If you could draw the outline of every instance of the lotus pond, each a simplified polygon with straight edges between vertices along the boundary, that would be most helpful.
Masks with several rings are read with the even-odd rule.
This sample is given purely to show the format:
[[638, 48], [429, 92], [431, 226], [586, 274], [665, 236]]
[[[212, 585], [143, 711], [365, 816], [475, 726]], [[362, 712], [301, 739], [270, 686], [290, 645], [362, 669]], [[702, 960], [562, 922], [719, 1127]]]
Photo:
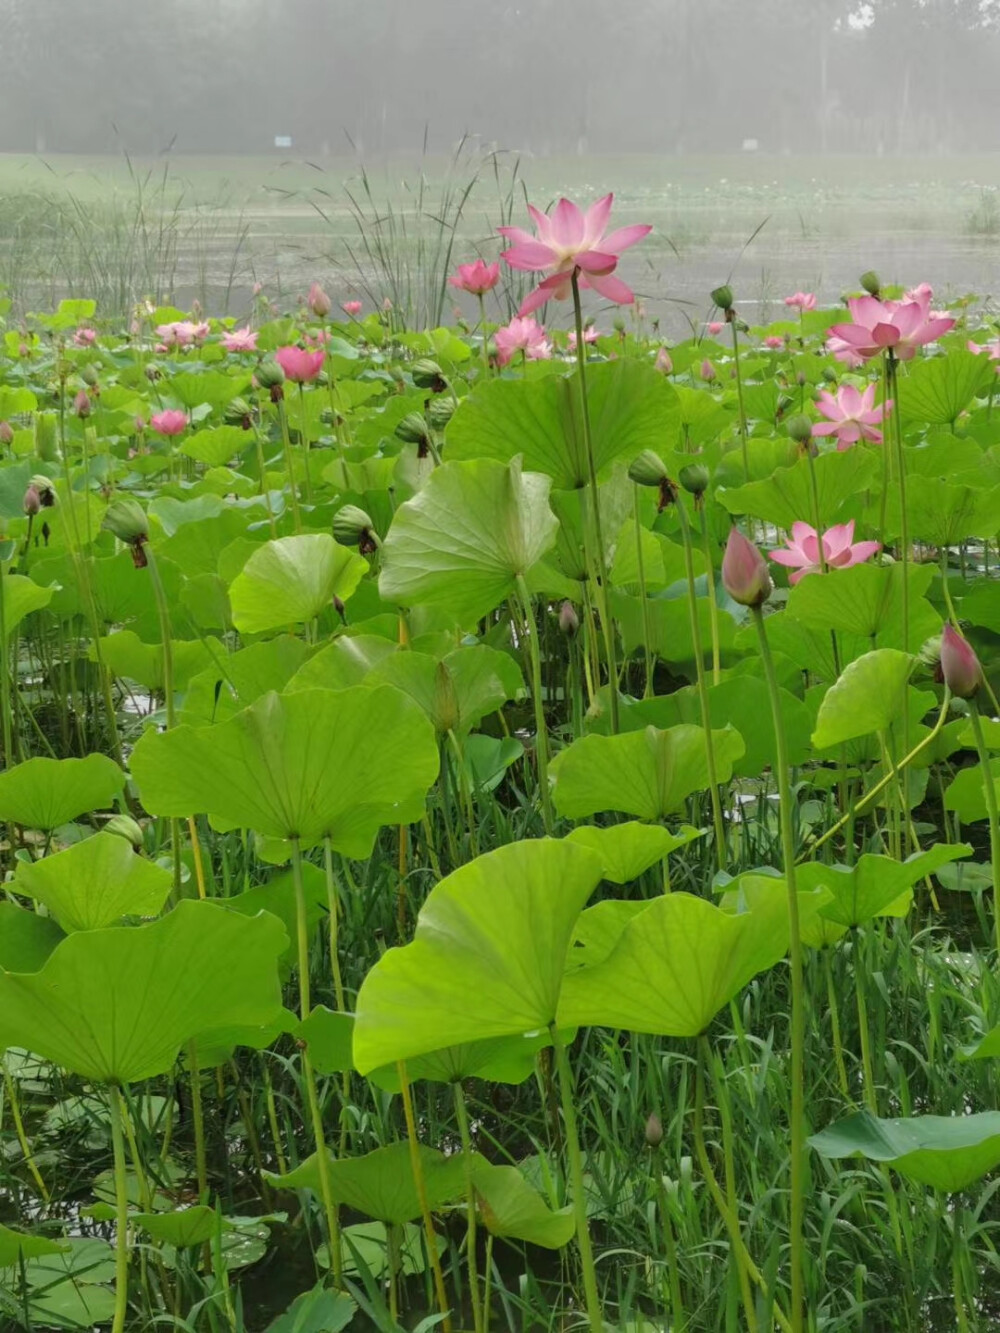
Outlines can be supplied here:
[[999, 343], [988, 307], [973, 295], [938, 311], [926, 283], [905, 292], [866, 273], [845, 310], [796, 292], [766, 328], [745, 324], [726, 285], [691, 338], [667, 346], [613, 270], [644, 228], [607, 232], [608, 199], [582, 218], [568, 203], [508, 234], [507, 267], [471, 262], [453, 276], [465, 316], [453, 326], [414, 331], [398, 309], [335, 308], [318, 285], [298, 310], [275, 310], [263, 292], [240, 325], [145, 301], [122, 326], [82, 299], [9, 323], [0, 346], [0, 860], [0, 1321], [4, 1328], [333, 1333], [340, 1329], [502, 1331], [977, 1329], [1000, 1319], [1000, 978], [1000, 704], [1000, 411], [993, 415]]

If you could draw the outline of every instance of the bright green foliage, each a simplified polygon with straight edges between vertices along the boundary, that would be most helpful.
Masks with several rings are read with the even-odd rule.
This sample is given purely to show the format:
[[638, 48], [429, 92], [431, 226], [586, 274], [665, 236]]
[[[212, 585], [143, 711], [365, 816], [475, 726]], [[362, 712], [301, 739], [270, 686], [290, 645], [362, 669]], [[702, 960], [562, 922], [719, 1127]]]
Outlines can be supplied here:
[[34, 863], [19, 862], [13, 887], [15, 891], [45, 905], [66, 931], [85, 931], [115, 924], [126, 916], [155, 916], [163, 906], [171, 885], [170, 873], [160, 866], [136, 855], [126, 839], [109, 833], [98, 834]]
[[51, 830], [71, 821], [84, 813], [109, 806], [125, 784], [125, 774], [108, 756], [94, 753], [80, 759], [64, 759], [34, 758], [0, 773], [0, 818], [28, 827]]
[[951, 1116], [924, 1115], [903, 1119], [880, 1119], [863, 1110], [811, 1137], [810, 1143], [817, 1152], [828, 1158], [862, 1156], [872, 1161], [887, 1163], [893, 1170], [910, 1179], [945, 1193], [957, 1193], [1000, 1165], [1000, 1113], [990, 1112]]
[[234, 624], [243, 633], [258, 633], [294, 624], [308, 623], [330, 607], [335, 596], [345, 603], [354, 592], [368, 567], [362, 558], [336, 542], [327, 534], [320, 533], [286, 537], [267, 543], [252, 554], [229, 588]]

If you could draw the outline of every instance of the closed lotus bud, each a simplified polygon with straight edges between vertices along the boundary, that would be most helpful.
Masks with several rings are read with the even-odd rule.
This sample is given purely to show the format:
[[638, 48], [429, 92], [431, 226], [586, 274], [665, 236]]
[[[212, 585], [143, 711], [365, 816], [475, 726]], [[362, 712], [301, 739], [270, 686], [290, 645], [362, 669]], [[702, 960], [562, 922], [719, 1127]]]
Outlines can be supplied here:
[[613, 329], [620, 337], [625, 335], [626, 327], [624, 322], [620, 317], [613, 320]]
[[444, 662], [438, 662], [435, 671], [434, 691], [432, 712], [437, 730], [443, 734], [456, 730], [460, 721], [458, 698], [452, 673]]
[[799, 388], [804, 388], [808, 382], [805, 372], [800, 370], [796, 375], [796, 383]]
[[414, 362], [411, 368], [411, 374], [414, 382], [418, 387], [438, 393], [442, 392], [448, 387], [440, 366], [435, 362], [427, 358], [421, 358]]
[[977, 693], [983, 681], [982, 667], [975, 652], [967, 640], [947, 622], [942, 633], [940, 649], [940, 670], [942, 679], [952, 694], [959, 698], [970, 699]]
[[722, 563], [722, 581], [727, 594], [739, 604], [751, 607], [760, 606], [769, 597], [773, 586], [765, 560], [756, 546], [734, 527], [730, 532]]
[[39, 495], [42, 508], [49, 508], [54, 506], [56, 502], [56, 495], [52, 485], [51, 479], [43, 474], [36, 474], [30, 478], [29, 484], [36, 489]]
[[267, 358], [258, 365], [255, 372], [256, 381], [261, 388], [270, 390], [283, 385], [286, 377], [282, 366], [272, 358]]
[[429, 434], [428, 425], [423, 415], [418, 412], [410, 412], [395, 427], [394, 433], [397, 437], [408, 443], [426, 444]]
[[104, 826], [104, 831], [123, 837], [137, 850], [143, 846], [143, 831], [137, 822], [129, 816], [124, 814], [116, 814]]
[[827, 383], [836, 384], [837, 380], [837, 372], [831, 367], [825, 367], [822, 372], [822, 377]]
[[338, 595], [334, 594], [332, 601], [333, 606], [335, 611], [345, 625], [346, 623], [346, 612], [345, 603]]
[[731, 289], [727, 283], [718, 287], [711, 292], [711, 298], [714, 304], [724, 311], [727, 312], [733, 308], [733, 294]]
[[378, 540], [371, 517], [363, 510], [357, 506], [349, 504], [342, 507], [334, 516], [332, 522], [333, 535], [338, 543], [348, 546], [357, 545], [365, 554], [365, 547], [369, 552], [377, 546]]
[[666, 347], [661, 347], [657, 353], [654, 365], [656, 370], [665, 375], [670, 375], [673, 371], [673, 363], [668, 350]]
[[870, 295], [877, 298], [880, 293], [880, 280], [878, 275], [874, 270], [870, 270], [861, 275], [860, 281], [862, 288]]
[[331, 299], [325, 291], [318, 283], [314, 282], [310, 288], [307, 302], [310, 309], [317, 318], [323, 319], [328, 315], [332, 307]]
[[138, 545], [148, 540], [148, 523], [146, 515], [139, 503], [132, 499], [119, 499], [109, 506], [104, 516], [102, 527], [110, 532], [118, 539], [130, 545]]
[[812, 435], [812, 423], [808, 417], [801, 413], [789, 417], [786, 423], [786, 429], [788, 434], [792, 439], [801, 444], [810, 442]]
[[678, 475], [678, 479], [685, 490], [694, 495], [701, 496], [707, 489], [710, 482], [710, 475], [708, 469], [703, 464], [688, 464], [681, 468]]
[[85, 389], [81, 389], [76, 395], [73, 402], [73, 410], [76, 415], [81, 418], [86, 418], [90, 416], [91, 412], [91, 401]]
[[659, 487], [668, 474], [666, 466], [657, 454], [651, 450], [645, 450], [633, 460], [628, 469], [628, 476], [635, 483], [642, 486]]
[[0, 420], [0, 445], [8, 446], [13, 442], [14, 436], [14, 430], [8, 421], [4, 420]]
[[566, 599], [560, 607], [559, 618], [559, 627], [562, 633], [572, 638], [578, 632], [580, 623], [578, 614], [572, 602]]
[[455, 407], [454, 401], [450, 395], [437, 397], [431, 400], [427, 410], [427, 415], [431, 425], [436, 429], [441, 430], [447, 425], [454, 413]]
[[34, 485], [29, 484], [25, 491], [23, 499], [23, 510], [26, 516], [33, 517], [39, 513], [42, 507], [39, 493], [37, 489]]
[[661, 1144], [664, 1135], [662, 1123], [659, 1117], [656, 1113], [651, 1113], [648, 1118], [645, 1125], [645, 1139], [647, 1144], [651, 1147], [657, 1147]]
[[716, 370], [712, 362], [706, 358], [701, 364], [699, 373], [702, 380], [706, 382], [710, 382], [715, 380], [717, 376]]

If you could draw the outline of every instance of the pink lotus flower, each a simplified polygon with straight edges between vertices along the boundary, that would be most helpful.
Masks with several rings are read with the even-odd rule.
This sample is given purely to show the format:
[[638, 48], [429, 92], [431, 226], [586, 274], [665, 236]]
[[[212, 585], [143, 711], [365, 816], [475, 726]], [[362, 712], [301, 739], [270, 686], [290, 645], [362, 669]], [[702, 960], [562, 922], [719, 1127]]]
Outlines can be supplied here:
[[[584, 330], [583, 338], [584, 344], [595, 344], [600, 335], [596, 327], [591, 326], [587, 326]], [[575, 330], [570, 330], [567, 335], [568, 347], [569, 351], [575, 352], [577, 348], [577, 336]]]
[[190, 321], [177, 321], [156, 327], [156, 332], [162, 343], [169, 347], [186, 347], [196, 343], [203, 342], [210, 332], [210, 325], [205, 321], [196, 322]]
[[81, 418], [88, 418], [91, 414], [91, 400], [85, 389], [80, 389], [75, 396], [73, 403], [73, 411], [75, 415]]
[[865, 361], [890, 349], [898, 360], [912, 360], [918, 347], [931, 343], [950, 331], [956, 321], [952, 317], [930, 312], [930, 292], [924, 291], [917, 300], [898, 302], [878, 299], [869, 295], [850, 299], [847, 304], [854, 322], [831, 326], [830, 335], [841, 340]]
[[304, 340], [311, 351], [318, 347], [324, 347], [332, 340], [333, 334], [329, 329], [325, 328], [305, 331]]
[[351, 300], [343, 303], [341, 308], [349, 317], [354, 318], [359, 315], [363, 307], [363, 302], [356, 300]]
[[226, 351], [233, 352], [254, 352], [257, 346], [258, 332], [246, 327], [225, 332], [221, 340], [221, 344]]
[[773, 585], [766, 563], [756, 545], [733, 527], [730, 532], [723, 558], [721, 569], [722, 582], [727, 593], [733, 600], [742, 605], [753, 607], [762, 605], [770, 595]]
[[851, 369], [858, 369], [864, 365], [864, 358], [848, 343], [840, 337], [831, 336], [827, 338], [825, 345], [827, 351], [833, 355], [836, 359], [846, 365]]
[[[793, 585], [809, 574], [822, 572], [816, 529], [801, 521], [793, 524], [791, 534], [786, 540], [786, 547], [768, 552], [775, 562], [797, 571], [789, 576], [789, 583]], [[826, 530], [822, 537], [824, 559], [828, 569], [845, 568], [862, 563], [881, 549], [880, 543], [871, 541], [853, 542], [855, 524], [852, 520], [846, 524], [836, 525]]]
[[332, 305], [330, 298], [318, 282], [312, 282], [307, 299], [307, 304], [314, 315], [318, 318], [325, 318], [330, 312]]
[[307, 383], [316, 379], [322, 368], [326, 353], [322, 350], [311, 351], [293, 345], [280, 348], [275, 352], [275, 358], [289, 380], [298, 383]]
[[94, 329], [85, 327], [81, 327], [76, 330], [73, 336], [73, 341], [76, 346], [81, 347], [88, 347], [93, 345], [96, 340], [97, 335]]
[[716, 368], [710, 360], [706, 358], [702, 362], [699, 370], [700, 378], [706, 382], [713, 382], [717, 377]]
[[725, 323], [721, 321], [714, 321], [707, 323], [706, 328], [708, 333], [714, 336], [720, 334], [725, 327]]
[[154, 431], [163, 436], [168, 437], [180, 435], [185, 429], [187, 425], [187, 418], [184, 410], [168, 409], [151, 416], [149, 425]]
[[933, 289], [929, 283], [923, 282], [905, 292], [903, 299], [906, 302], [920, 302], [926, 300], [928, 306], [933, 297]]
[[614, 196], [609, 193], [584, 212], [568, 199], [561, 198], [551, 217], [529, 204], [528, 209], [536, 227], [537, 237], [517, 227], [501, 227], [499, 233], [514, 244], [500, 256], [515, 270], [550, 273], [520, 306], [519, 315], [528, 315], [551, 299], [566, 299], [571, 295], [573, 275], [577, 275], [579, 287], [592, 289], [614, 304], [630, 304], [635, 300], [633, 291], [614, 274], [621, 252], [645, 237], [652, 229], [650, 225], [636, 224], [605, 234]]
[[801, 311], [810, 311], [816, 309], [817, 299], [815, 294], [798, 291], [784, 299], [784, 303], [786, 307], [799, 309]]
[[764, 338], [763, 342], [765, 347], [771, 350], [781, 350], [784, 346], [784, 340], [781, 336], [775, 335], [769, 335]]
[[498, 262], [487, 264], [480, 258], [471, 263], [458, 265], [456, 274], [448, 279], [450, 285], [469, 294], [480, 296], [493, 289], [498, 284], [500, 273], [500, 266]]
[[883, 435], [875, 426], [882, 423], [885, 414], [892, 409], [892, 399], [875, 406], [875, 384], [869, 384], [862, 394], [853, 385], [845, 384], [840, 387], [835, 396], [824, 389], [817, 399], [817, 408], [827, 420], [812, 427], [813, 436], [837, 436], [839, 451], [844, 451], [861, 440], [882, 444]]
[[512, 319], [508, 325], [497, 329], [495, 335], [498, 362], [500, 366], [508, 365], [516, 351], [523, 351], [527, 360], [551, 359], [552, 353], [552, 345], [546, 337], [544, 328], [533, 318], [517, 316]]
[[954, 629], [951, 624], [946, 622], [943, 629], [940, 650], [940, 676], [953, 695], [961, 698], [970, 699], [976, 694], [983, 681], [982, 667], [975, 652], [967, 640]]
[[967, 350], [976, 355], [988, 355], [991, 360], [996, 361], [1000, 361], [1000, 338], [981, 344], [975, 342], [970, 339], [967, 343]]
[[655, 360], [655, 369], [666, 375], [673, 373], [673, 363], [668, 350], [666, 347], [661, 347], [658, 351]]

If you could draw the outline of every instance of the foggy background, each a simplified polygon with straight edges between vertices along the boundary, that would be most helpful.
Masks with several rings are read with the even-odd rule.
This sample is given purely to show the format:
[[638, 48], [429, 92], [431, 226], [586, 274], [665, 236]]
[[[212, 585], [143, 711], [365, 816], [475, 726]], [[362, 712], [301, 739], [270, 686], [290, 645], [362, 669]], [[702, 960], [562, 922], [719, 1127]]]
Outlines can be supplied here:
[[426, 121], [432, 147], [445, 148], [464, 132], [532, 153], [732, 153], [754, 138], [763, 152], [912, 153], [991, 151], [1000, 148], [1000, 2], [994, 0], [523, 0], [83, 0], [0, 0], [2, 51], [0, 150], [9, 152], [156, 153], [171, 144], [178, 153], [273, 152], [275, 136], [288, 136], [299, 153], [335, 155], [350, 151], [344, 132], [367, 154], [412, 150]]

